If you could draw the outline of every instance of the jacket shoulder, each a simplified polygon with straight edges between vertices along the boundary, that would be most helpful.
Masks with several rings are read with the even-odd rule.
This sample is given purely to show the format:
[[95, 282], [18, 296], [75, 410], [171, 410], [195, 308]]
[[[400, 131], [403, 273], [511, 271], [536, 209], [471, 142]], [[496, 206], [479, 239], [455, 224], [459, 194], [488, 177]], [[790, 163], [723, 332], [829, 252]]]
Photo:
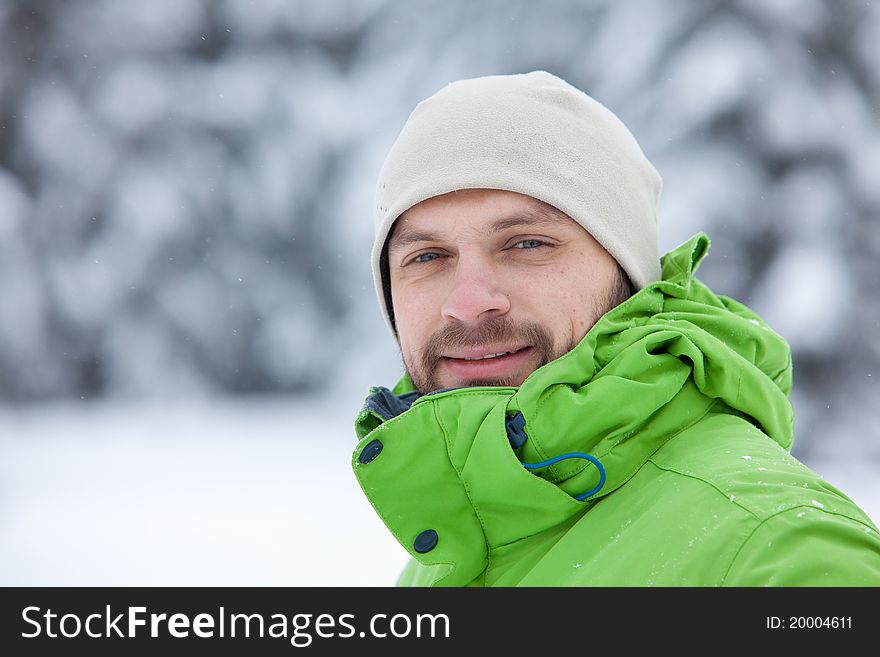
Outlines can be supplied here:
[[841, 491], [827, 482], [746, 420], [734, 415], [720, 413], [711, 415], [672, 440], [650, 458], [654, 465], [666, 471], [702, 481], [707, 495], [726, 497], [729, 502], [751, 515], [750, 529], [742, 539], [721, 582], [724, 586], [857, 586], [861, 585], [880, 586], [880, 534], [871, 519]]
[[818, 474], [796, 459], [790, 453], [745, 419], [725, 412], [712, 413], [671, 440], [649, 459], [658, 468], [702, 481], [712, 490], [752, 515], [757, 522], [762, 522], [786, 510], [809, 507], [847, 518], [858, 524], [876, 528], [866, 514], [843, 492], [822, 479]]
[[784, 510], [762, 521], [741, 546], [722, 582], [724, 586], [880, 586], [880, 535], [874, 527], [857, 522], [851, 518], [811, 506]]

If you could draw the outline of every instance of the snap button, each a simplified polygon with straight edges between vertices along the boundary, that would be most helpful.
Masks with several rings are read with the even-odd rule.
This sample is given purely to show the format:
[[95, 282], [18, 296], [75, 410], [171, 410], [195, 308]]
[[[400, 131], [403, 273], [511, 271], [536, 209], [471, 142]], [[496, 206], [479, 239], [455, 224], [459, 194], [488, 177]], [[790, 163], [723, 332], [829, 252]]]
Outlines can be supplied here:
[[438, 535], [436, 531], [432, 529], [428, 529], [421, 532], [416, 538], [413, 544], [414, 550], [419, 553], [425, 553], [431, 551], [438, 544]]
[[367, 464], [373, 461], [382, 451], [384, 446], [380, 440], [376, 439], [366, 445], [361, 452], [358, 458], [359, 462], [363, 464]]

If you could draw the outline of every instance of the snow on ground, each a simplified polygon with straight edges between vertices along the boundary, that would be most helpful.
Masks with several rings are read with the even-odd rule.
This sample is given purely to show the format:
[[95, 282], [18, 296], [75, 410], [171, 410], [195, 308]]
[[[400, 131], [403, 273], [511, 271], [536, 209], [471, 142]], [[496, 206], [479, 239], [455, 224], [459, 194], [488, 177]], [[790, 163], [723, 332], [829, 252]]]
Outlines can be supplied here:
[[[351, 421], [357, 409], [324, 400], [225, 401], [222, 405], [73, 405], [0, 412], [0, 585], [175, 586], [392, 586], [408, 555], [380, 522], [359, 488], [349, 465], [355, 442]], [[880, 517], [880, 493], [875, 468], [856, 462], [825, 462], [810, 465], [856, 501], [876, 522]]]
[[349, 465], [356, 442], [353, 430], [354, 410], [323, 402], [230, 402], [222, 406], [110, 406], [42, 408], [0, 416], [0, 585], [295, 586], [392, 585], [408, 556], [388, 532], [363, 495]]

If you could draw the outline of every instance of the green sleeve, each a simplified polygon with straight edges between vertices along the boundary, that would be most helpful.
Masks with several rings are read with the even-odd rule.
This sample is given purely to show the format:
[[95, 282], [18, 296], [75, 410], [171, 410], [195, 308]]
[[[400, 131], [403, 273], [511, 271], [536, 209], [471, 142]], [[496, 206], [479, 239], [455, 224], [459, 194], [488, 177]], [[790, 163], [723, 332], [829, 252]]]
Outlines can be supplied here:
[[722, 583], [723, 586], [832, 586], [836, 587], [859, 586], [880, 586], [880, 534], [873, 524], [811, 506], [800, 506], [774, 515], [762, 522], [745, 541], [735, 557]]

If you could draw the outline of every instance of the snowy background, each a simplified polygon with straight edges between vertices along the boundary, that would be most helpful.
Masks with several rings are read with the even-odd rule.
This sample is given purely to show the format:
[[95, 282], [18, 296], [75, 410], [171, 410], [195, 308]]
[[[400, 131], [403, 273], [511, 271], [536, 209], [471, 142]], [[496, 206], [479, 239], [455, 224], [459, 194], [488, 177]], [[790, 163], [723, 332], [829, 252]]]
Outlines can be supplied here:
[[350, 470], [354, 417], [369, 385], [394, 383], [402, 370], [376, 305], [369, 268], [373, 184], [385, 154], [415, 103], [457, 78], [545, 69], [558, 74], [610, 107], [628, 125], [665, 180], [660, 219], [660, 249], [666, 251], [703, 229], [714, 245], [699, 274], [715, 291], [744, 300], [790, 341], [795, 355], [796, 455], [880, 519], [880, 114], [880, 2], [769, 0], [480, 1], [86, 0], [71, 2], [1, 0], [0, 5], [0, 585], [387, 585], [407, 558], [367, 504]]

